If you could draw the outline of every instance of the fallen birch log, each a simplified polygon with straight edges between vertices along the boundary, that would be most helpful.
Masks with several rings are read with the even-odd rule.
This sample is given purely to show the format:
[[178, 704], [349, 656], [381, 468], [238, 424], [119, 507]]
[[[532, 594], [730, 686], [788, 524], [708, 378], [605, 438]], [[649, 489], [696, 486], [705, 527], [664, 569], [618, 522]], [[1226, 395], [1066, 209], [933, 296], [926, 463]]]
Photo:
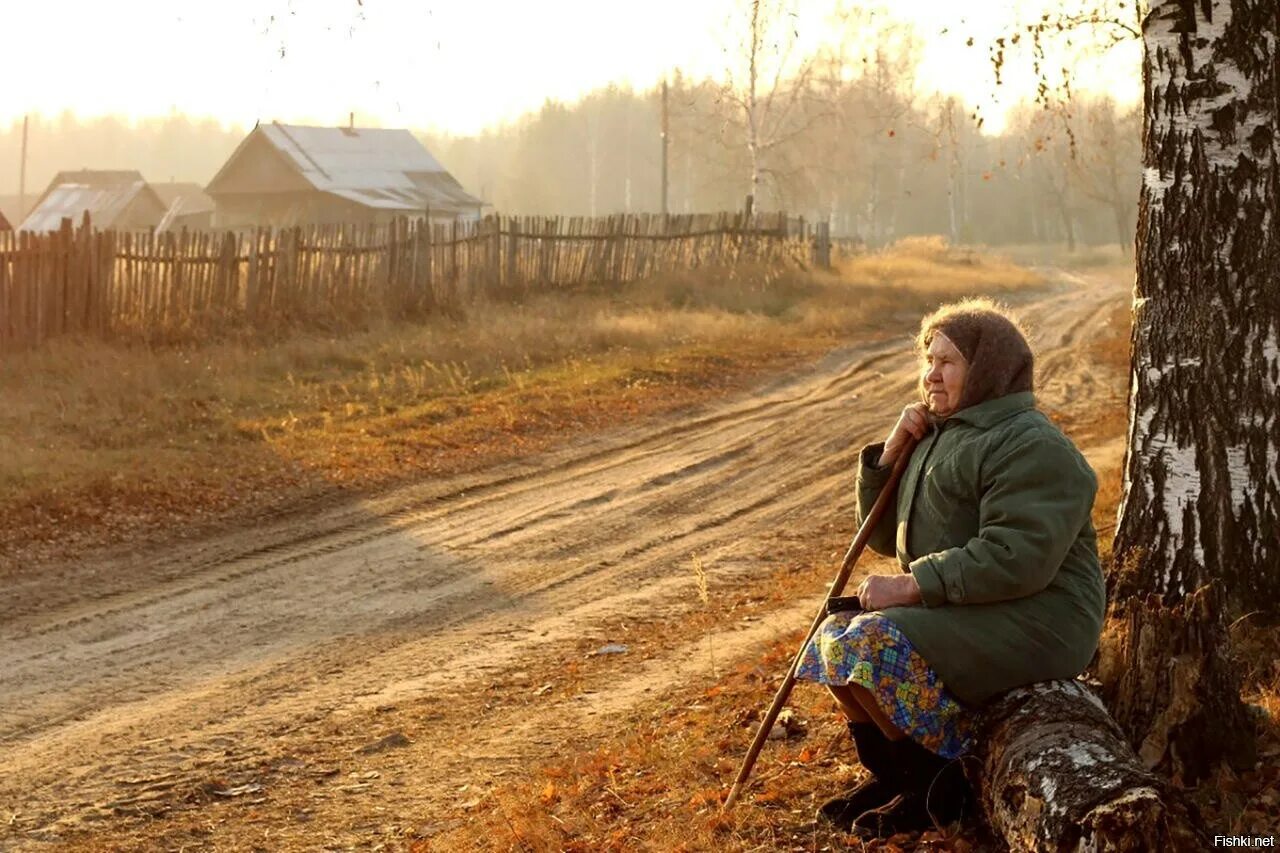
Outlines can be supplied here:
[[989, 828], [1014, 851], [1202, 851], [1209, 846], [1188, 802], [1158, 776], [1145, 769], [1098, 697], [1081, 681], [1047, 681], [1011, 691], [983, 709], [978, 732], [977, 762], [969, 762], [970, 777]]

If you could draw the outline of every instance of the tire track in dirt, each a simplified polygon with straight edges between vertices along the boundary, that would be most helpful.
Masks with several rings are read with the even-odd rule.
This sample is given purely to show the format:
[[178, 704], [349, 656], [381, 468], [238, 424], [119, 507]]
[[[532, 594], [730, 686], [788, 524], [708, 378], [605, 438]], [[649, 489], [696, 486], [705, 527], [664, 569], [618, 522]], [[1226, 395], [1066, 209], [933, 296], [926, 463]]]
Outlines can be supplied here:
[[[322, 538], [323, 545], [291, 548], [289, 544], [257, 549], [228, 561], [230, 567], [211, 576], [192, 571], [192, 580], [85, 613], [63, 622], [50, 620], [30, 631], [5, 631], [1, 637], [17, 651], [24, 644], [39, 644], [41, 636], [91, 626], [94, 630], [110, 617], [130, 616], [156, 605], [165, 606], [168, 620], [187, 617], [225, 600], [216, 598], [216, 588], [254, 575], [259, 576], [395, 535], [405, 526], [417, 525], [447, 516], [465, 519], [459, 526], [467, 531], [460, 537], [451, 529], [444, 529], [436, 542], [457, 549], [472, 548], [483, 542], [521, 532], [530, 525], [525, 521], [475, 537], [476, 521], [467, 511], [489, 511], [492, 500], [508, 503], [522, 499], [528, 489], [515, 489], [492, 498], [469, 498], [455, 507], [424, 512], [414, 507], [399, 507], [382, 516], [341, 525], [340, 529]], [[663, 473], [645, 483], [640, 489], [656, 488], [728, 463], [745, 452], [745, 445]], [[593, 465], [579, 472], [556, 472], [535, 488], [544, 490], [566, 480], [579, 489], [582, 483], [607, 473], [608, 469], [634, 463], [641, 457], [627, 458], [621, 451], [608, 465]], [[787, 406], [806, 406], [830, 401], [830, 392], [815, 399], [812, 395], [771, 401], [766, 405], [749, 406], [736, 420], [739, 427], [761, 420], [761, 410]], [[574, 497], [561, 508], [537, 507], [515, 518], [570, 520], [575, 502], [585, 507], [601, 500], [599, 495], [585, 499]], [[644, 446], [691, 431], [686, 424], [623, 448], [623, 452], [641, 450], [646, 456], [658, 452], [645, 450]], [[87, 638], [115, 656], [129, 648], [104, 646], [109, 637], [97, 633]], [[182, 595], [194, 600], [190, 606], [174, 610], [171, 603]], [[724, 421], [729, 416], [723, 414], [704, 419], [714, 425]], [[492, 513], [495, 518], [509, 519], [513, 516], [500, 511]], [[28, 659], [32, 664], [42, 661], [39, 652]], [[846, 373], [857, 376], [859, 364]], [[126, 634], [125, 629], [117, 627], [115, 634]], [[0, 743], [6, 733], [0, 728]]]
[[[159, 591], [144, 587], [142, 593], [112, 593], [121, 600], [117, 611], [124, 612], [214, 583], [234, 580], [265, 567], [290, 564], [395, 534], [400, 526], [485, 507], [491, 494], [506, 501], [563, 481], [579, 482], [641, 460], [646, 452], [660, 453], [662, 447], [684, 434], [712, 428], [728, 420], [744, 424], [769, 417], [780, 408], [828, 402], [844, 380], [894, 356], [893, 350], [884, 349], [850, 366], [823, 389], [803, 388], [796, 398], [776, 396], [762, 401], [747, 401], [740, 407], [669, 425], [633, 440], [550, 464], [545, 470], [525, 470], [480, 480], [463, 479], [463, 485], [452, 488], [409, 486], [354, 510], [346, 507], [326, 513], [306, 525], [306, 532], [289, 532], [278, 541], [269, 541], [275, 530], [260, 533], [270, 542], [236, 551], [242, 537], [227, 537], [213, 547], [216, 557], [200, 557], [207, 544], [183, 551], [179, 556], [155, 555], [147, 567], [112, 562], [101, 573], [115, 572], [132, 577], [166, 578], [180, 570], [182, 576], [194, 579], [184, 587], [171, 585]], [[49, 620], [48, 580], [15, 584], [0, 611], [3, 622], [19, 631], [30, 612], [40, 610], [39, 622], [27, 629], [32, 633], [58, 632], [88, 619], [98, 619], [110, 612], [95, 601], [82, 616], [74, 606], [64, 622]], [[243, 570], [227, 570], [243, 564]]]
[[[482, 474], [412, 487], [350, 507], [326, 509], [293, 530], [280, 524], [137, 558], [74, 566], [29, 581], [0, 611], [0, 816], [16, 815], [0, 832], [0, 848], [79, 834], [103, 821], [179, 808], [204, 779], [235, 779], [290, 751], [338, 741], [322, 727], [374, 715], [387, 703], [455, 704], [428, 727], [441, 742], [472, 725], [478, 679], [580, 659], [583, 645], [608, 633], [603, 626], [634, 613], [676, 619], [696, 606], [688, 559], [702, 554], [717, 590], [740, 588], [768, 571], [774, 541], [811, 530], [815, 518], [848, 517], [855, 448], [879, 435], [910, 395], [914, 375], [904, 337], [843, 350], [808, 372], [689, 417], [593, 439], [557, 454]], [[534, 712], [498, 710], [467, 753], [500, 752], [519, 762], [584, 736], [584, 719], [638, 700], [645, 690], [638, 681], [605, 703], [573, 697], [547, 702]], [[1050, 379], [1072, 366], [1051, 359], [1119, 297], [1113, 283], [1084, 282], [1026, 305]], [[448, 755], [424, 743], [400, 756], [444, 781], [466, 770], [465, 754]], [[644, 667], [660, 690], [663, 657], [685, 654], [676, 643]], [[113, 571], [133, 572], [95, 597], [95, 574]], [[430, 802], [449, 787], [416, 787], [412, 803]], [[760, 641], [758, 630], [737, 644], [727, 641], [726, 655]], [[41, 611], [41, 594], [59, 604]]]

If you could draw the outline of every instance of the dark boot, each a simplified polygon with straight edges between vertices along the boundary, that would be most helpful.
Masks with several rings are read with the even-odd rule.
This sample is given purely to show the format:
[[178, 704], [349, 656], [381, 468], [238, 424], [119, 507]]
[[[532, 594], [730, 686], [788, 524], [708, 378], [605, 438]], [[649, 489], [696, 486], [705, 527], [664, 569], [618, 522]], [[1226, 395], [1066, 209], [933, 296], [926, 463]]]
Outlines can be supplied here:
[[829, 800], [820, 807], [817, 818], [844, 830], [850, 829], [856, 820], [865, 813], [884, 806], [900, 792], [894, 780], [889, 752], [890, 743], [874, 724], [849, 722], [848, 727], [857, 749], [860, 762], [872, 775], [841, 796]]
[[903, 740], [902, 755], [914, 778], [914, 789], [926, 800], [927, 810], [933, 822], [939, 825], [946, 825], [974, 812], [975, 804], [972, 790], [965, 776], [961, 759], [945, 759], [908, 738]]
[[863, 834], [884, 838], [903, 832], [917, 832], [949, 824], [973, 811], [972, 792], [964, 775], [960, 761], [942, 758], [909, 738], [888, 743], [894, 781], [903, 795], [890, 805], [866, 814], [855, 821], [854, 827]]

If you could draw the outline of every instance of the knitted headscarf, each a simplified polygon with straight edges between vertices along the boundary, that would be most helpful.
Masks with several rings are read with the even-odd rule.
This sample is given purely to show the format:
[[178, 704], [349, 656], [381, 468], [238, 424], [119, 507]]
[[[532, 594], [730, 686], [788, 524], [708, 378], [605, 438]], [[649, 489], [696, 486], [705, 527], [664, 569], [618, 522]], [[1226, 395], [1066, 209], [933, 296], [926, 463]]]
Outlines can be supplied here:
[[[987, 299], [970, 299], [945, 305], [923, 318], [916, 343], [921, 354], [927, 350], [935, 333], [940, 332], [958, 348], [968, 363], [968, 371], [957, 410], [1010, 394], [1033, 390], [1034, 357], [1023, 333], [1014, 318], [1002, 307]], [[927, 401], [922, 381], [921, 393]]]

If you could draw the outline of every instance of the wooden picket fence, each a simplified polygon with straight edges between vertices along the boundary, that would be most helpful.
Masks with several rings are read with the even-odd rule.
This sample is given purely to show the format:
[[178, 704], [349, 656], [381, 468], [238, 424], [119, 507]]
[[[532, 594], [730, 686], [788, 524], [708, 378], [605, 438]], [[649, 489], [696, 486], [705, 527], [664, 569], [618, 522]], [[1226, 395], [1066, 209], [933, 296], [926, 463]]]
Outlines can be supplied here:
[[234, 328], [351, 327], [377, 317], [400, 318], [447, 310], [482, 296], [511, 297], [540, 290], [625, 283], [665, 272], [750, 263], [829, 263], [829, 242], [815, 241], [803, 221], [777, 215], [716, 214], [676, 216], [624, 215], [601, 218], [488, 217], [477, 222], [427, 225], [421, 220], [400, 219], [383, 226], [343, 225], [213, 232], [150, 233], [95, 230], [86, 218], [77, 229], [64, 219], [62, 230], [45, 234], [0, 233], [0, 348], [27, 348], [59, 335], [78, 334], [108, 339], [187, 340]]

